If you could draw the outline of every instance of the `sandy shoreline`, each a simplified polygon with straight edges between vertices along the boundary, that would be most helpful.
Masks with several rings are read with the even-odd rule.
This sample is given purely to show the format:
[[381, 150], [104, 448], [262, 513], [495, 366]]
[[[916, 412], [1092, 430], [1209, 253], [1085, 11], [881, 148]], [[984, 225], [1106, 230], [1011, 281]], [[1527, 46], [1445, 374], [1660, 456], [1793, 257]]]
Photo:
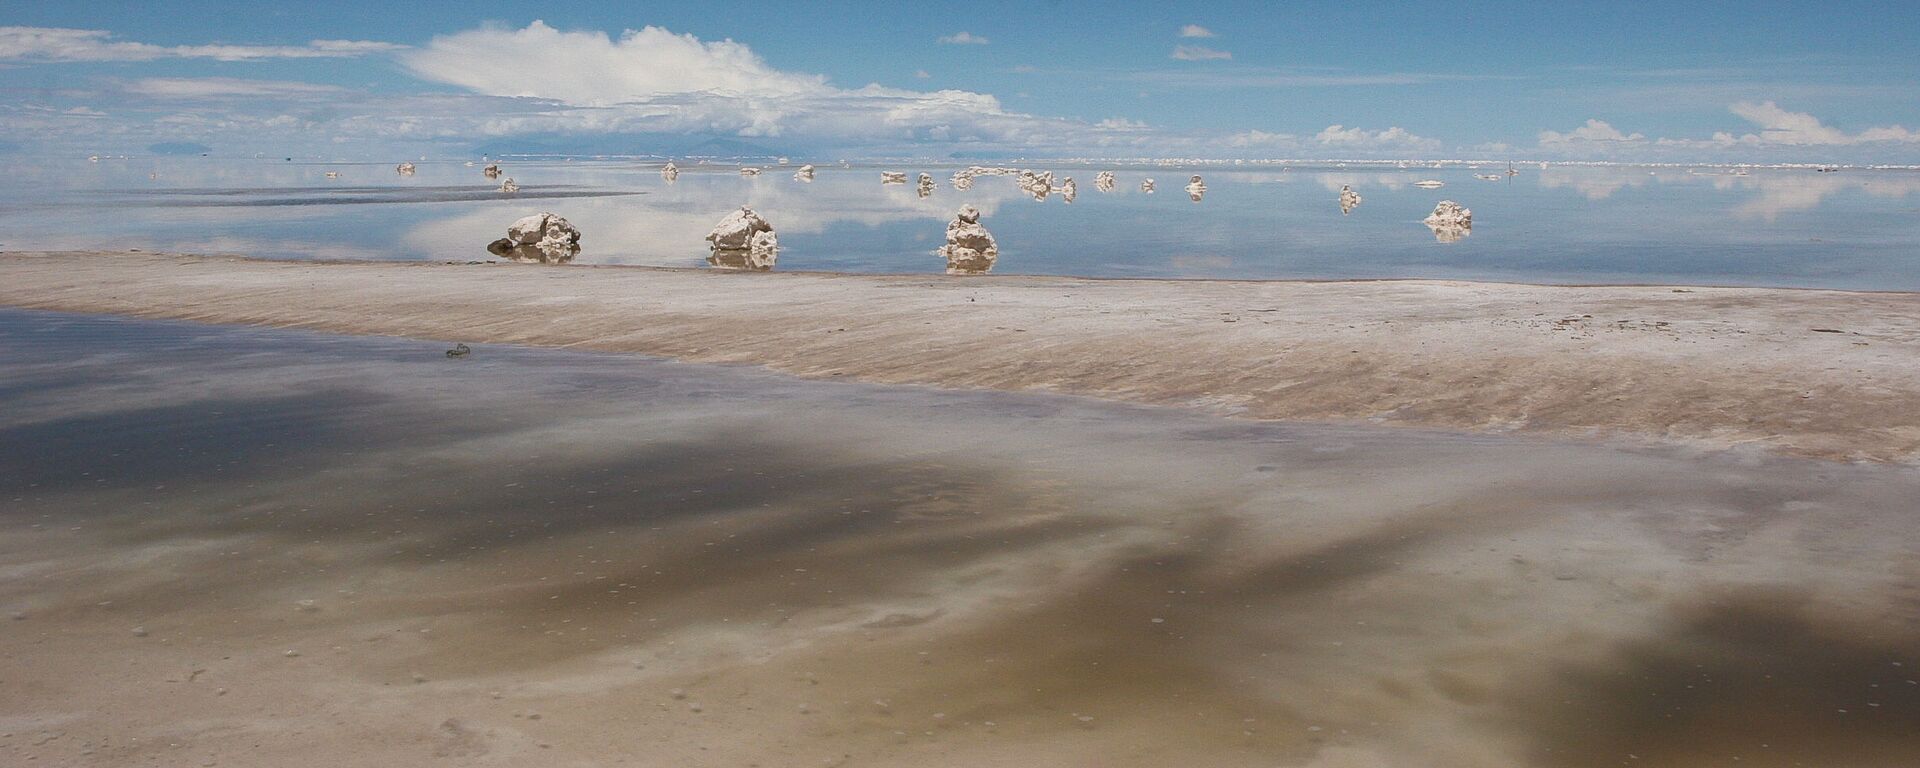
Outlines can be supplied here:
[[982, 277], [741, 274], [651, 268], [493, 264], [276, 262], [229, 257], [79, 252], [0, 254], [0, 306], [329, 331], [642, 353], [698, 362], [757, 364], [794, 375], [967, 388], [1053, 391], [1256, 418], [1655, 438], [1716, 446], [1756, 444], [1793, 454], [1838, 459], [1909, 462], [1920, 449], [1920, 294], [1740, 288], [1571, 287], [1436, 281], [1278, 282], [1107, 280], [1019, 276]]

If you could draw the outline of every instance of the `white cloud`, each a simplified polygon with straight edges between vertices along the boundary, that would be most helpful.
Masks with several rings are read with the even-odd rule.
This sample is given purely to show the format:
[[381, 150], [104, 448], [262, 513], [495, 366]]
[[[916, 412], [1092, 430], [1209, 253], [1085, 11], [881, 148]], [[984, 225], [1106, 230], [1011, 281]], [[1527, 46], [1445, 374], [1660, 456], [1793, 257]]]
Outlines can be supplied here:
[[333, 86], [300, 82], [244, 79], [215, 77], [211, 78], [146, 78], [127, 84], [124, 89], [129, 94], [153, 98], [194, 99], [240, 97], [248, 98], [271, 97], [301, 97], [345, 93], [344, 89]]
[[527, 108], [486, 120], [487, 136], [524, 132], [718, 132], [743, 136], [820, 138], [856, 142], [1018, 142], [1059, 143], [1104, 133], [1084, 122], [1010, 112], [992, 95], [960, 90], [917, 91], [872, 85], [851, 89], [834, 86], [822, 75], [775, 70], [744, 44], [732, 41], [709, 42], [656, 27], [626, 31], [616, 38], [599, 31], [561, 31], [537, 21], [521, 29], [489, 27], [440, 36], [400, 60], [421, 78], [463, 87], [478, 94], [524, 100]]
[[1217, 36], [1213, 32], [1205, 27], [1195, 24], [1189, 24], [1182, 27], [1180, 31], [1179, 36], [1183, 38], [1209, 38]]
[[987, 45], [990, 41], [985, 37], [974, 35], [964, 30], [955, 34], [940, 37], [937, 41], [943, 44], [976, 45]]
[[1760, 127], [1759, 132], [1736, 137], [1726, 132], [1715, 133], [1714, 142], [1718, 144], [1824, 146], [1835, 146], [1879, 142], [1920, 142], [1920, 133], [1899, 125], [1869, 128], [1857, 134], [1851, 134], [1824, 124], [1810, 113], [1792, 112], [1782, 108], [1772, 101], [1758, 102], [1740, 102], [1730, 105], [1729, 110], [1734, 114]]
[[109, 31], [42, 27], [0, 26], [0, 61], [61, 62], [101, 61], [143, 61], [167, 58], [206, 58], [227, 61], [238, 61], [283, 58], [342, 58], [401, 50], [406, 46], [382, 42], [337, 40], [315, 40], [301, 46], [271, 46], [218, 44], [165, 46], [138, 42], [113, 40]]
[[1112, 131], [1147, 131], [1150, 127], [1146, 122], [1117, 117], [1110, 117], [1095, 124], [1096, 128]]
[[1292, 134], [1268, 132], [1257, 130], [1250, 130], [1228, 137], [1227, 144], [1232, 147], [1240, 148], [1259, 147], [1292, 147], [1298, 145], [1298, 137]]
[[1232, 55], [1230, 52], [1208, 48], [1203, 46], [1192, 46], [1183, 45], [1175, 47], [1171, 55], [1173, 59], [1188, 61], [1215, 60], [1224, 60], [1231, 59]]
[[1645, 142], [1646, 138], [1644, 134], [1636, 132], [1631, 134], [1624, 133], [1608, 123], [1597, 119], [1589, 119], [1581, 126], [1563, 133], [1549, 130], [1540, 132], [1538, 136], [1539, 144], [1544, 147], [1549, 146], [1565, 147], [1570, 145], [1595, 143], [1624, 144]]
[[1350, 128], [1335, 123], [1315, 135], [1314, 139], [1323, 146], [1358, 149], [1391, 149], [1436, 150], [1441, 147], [1440, 141], [1415, 135], [1400, 127], [1392, 127], [1383, 130], [1371, 131], [1356, 127]]

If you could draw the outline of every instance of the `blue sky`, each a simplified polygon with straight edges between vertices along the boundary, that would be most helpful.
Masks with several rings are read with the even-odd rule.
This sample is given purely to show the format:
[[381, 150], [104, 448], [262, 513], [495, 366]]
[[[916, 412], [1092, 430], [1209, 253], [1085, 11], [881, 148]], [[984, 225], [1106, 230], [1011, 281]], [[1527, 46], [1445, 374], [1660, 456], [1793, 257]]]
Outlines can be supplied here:
[[456, 3], [300, 4], [269, 8], [230, 2], [92, 3], [9, 4], [0, 19], [0, 142], [18, 148], [131, 153], [158, 141], [198, 142], [224, 152], [311, 152], [347, 157], [406, 149], [443, 154], [517, 142], [665, 150], [704, 137], [729, 137], [788, 152], [941, 156], [958, 151], [1125, 157], [1502, 157], [1558, 159], [1915, 162], [1920, 146], [1920, 3], [1319, 3], [1294, 7], [1263, 3], [1032, 3], [816, 5], [747, 3]]

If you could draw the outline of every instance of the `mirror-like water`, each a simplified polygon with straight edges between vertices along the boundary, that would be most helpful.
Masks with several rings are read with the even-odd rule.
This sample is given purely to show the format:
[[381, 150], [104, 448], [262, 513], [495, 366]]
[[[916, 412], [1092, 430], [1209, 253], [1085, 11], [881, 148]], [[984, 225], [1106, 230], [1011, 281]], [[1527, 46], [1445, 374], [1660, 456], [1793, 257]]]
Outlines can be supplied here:
[[[881, 167], [822, 167], [811, 183], [793, 178], [797, 165], [768, 167], [758, 176], [742, 176], [735, 166], [689, 166], [670, 184], [649, 164], [608, 161], [503, 163], [521, 190], [509, 197], [474, 164], [420, 161], [413, 176], [398, 175], [391, 164], [316, 164], [200, 158], [44, 162], [17, 169], [0, 197], [0, 248], [218, 251], [281, 258], [484, 260], [486, 246], [520, 216], [551, 209], [584, 232], [582, 262], [702, 267], [708, 230], [729, 211], [748, 204], [772, 221], [780, 241], [779, 269], [904, 273], [940, 273], [944, 227], [960, 204], [977, 205], [1001, 249], [995, 273], [1123, 277], [1312, 278], [1434, 277], [1536, 282], [1722, 284], [1920, 290], [1920, 172], [1757, 168], [1738, 176], [1725, 169], [1532, 167], [1508, 179], [1504, 167], [1415, 169], [1308, 166], [1263, 170], [1116, 168], [1114, 185], [1096, 184], [1097, 167], [1051, 167], [1057, 177], [1075, 177], [1078, 194], [1070, 205], [1057, 194], [1038, 202], [1007, 176], [981, 176], [964, 192], [949, 183], [952, 167], [887, 166], [914, 176], [929, 171], [937, 183], [925, 198], [915, 183], [881, 184]], [[1471, 233], [1431, 231], [1420, 223], [1443, 198], [1458, 201], [1474, 212]], [[1194, 171], [1205, 176], [1205, 194], [1195, 203], [1184, 185]], [[1341, 188], [1350, 187], [1363, 201], [1342, 213]], [[1445, 182], [1435, 190], [1414, 185], [1427, 179]], [[1147, 177], [1157, 181], [1153, 195], [1140, 190]]]
[[1, 762], [10, 765], [770, 765], [1437, 766], [1910, 766], [1920, 763], [1920, 475], [1905, 469], [1382, 430], [1249, 423], [1055, 397], [847, 385], [625, 357], [483, 346], [450, 358], [443, 344], [0, 311], [0, 594]]

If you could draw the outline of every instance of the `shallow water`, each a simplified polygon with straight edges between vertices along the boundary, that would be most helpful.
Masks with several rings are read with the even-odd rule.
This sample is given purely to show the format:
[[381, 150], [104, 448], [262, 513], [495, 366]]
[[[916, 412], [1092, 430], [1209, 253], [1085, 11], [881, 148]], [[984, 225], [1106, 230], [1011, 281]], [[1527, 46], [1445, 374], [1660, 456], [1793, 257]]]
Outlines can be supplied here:
[[[1505, 167], [1426, 169], [1300, 165], [1283, 170], [1119, 168], [1113, 192], [1095, 190], [1095, 168], [1054, 167], [1055, 174], [1077, 178], [1078, 200], [1032, 200], [1007, 177], [982, 177], [965, 193], [950, 186], [951, 167], [898, 167], [933, 173], [937, 188], [923, 200], [911, 184], [882, 186], [878, 167], [823, 168], [811, 184], [792, 179], [793, 167], [770, 167], [760, 177], [741, 177], [734, 166], [691, 166], [671, 185], [651, 165], [628, 161], [505, 162], [522, 191], [508, 198], [473, 165], [422, 161], [415, 176], [399, 176], [390, 164], [324, 164], [207, 158], [101, 160], [64, 160], [21, 166], [0, 196], [0, 249], [89, 248], [232, 252], [280, 258], [485, 259], [484, 247], [519, 216], [550, 209], [570, 219], [585, 232], [580, 262], [704, 266], [706, 232], [732, 208], [747, 203], [767, 216], [780, 233], [780, 269], [900, 273], [940, 273], [945, 263], [933, 255], [954, 209], [967, 202], [981, 208], [1003, 251], [995, 272], [1118, 277], [1337, 278], [1432, 277], [1536, 282], [1720, 284], [1920, 290], [1920, 171], [1755, 169], [1740, 177], [1726, 169], [1525, 167], [1512, 179], [1485, 182], [1474, 175], [1504, 173]], [[1444, 198], [1473, 209], [1472, 235], [1446, 244], [1419, 222]], [[1196, 204], [1180, 189], [1191, 172], [1205, 175], [1209, 191]], [[1363, 203], [1343, 216], [1337, 198], [1343, 184], [1363, 195]], [[1439, 190], [1411, 186], [1422, 178], [1445, 181]], [[1156, 178], [1158, 193], [1142, 194], [1139, 181]]]
[[1920, 475], [1915, 470], [1393, 430], [1249, 423], [1069, 398], [796, 381], [749, 369], [692, 366], [631, 357], [485, 346], [449, 359], [448, 344], [0, 311], [0, 608], [15, 618], [0, 624], [0, 763], [35, 756], [41, 764], [455, 764], [1319, 766], [1912, 765], [1920, 760]]

